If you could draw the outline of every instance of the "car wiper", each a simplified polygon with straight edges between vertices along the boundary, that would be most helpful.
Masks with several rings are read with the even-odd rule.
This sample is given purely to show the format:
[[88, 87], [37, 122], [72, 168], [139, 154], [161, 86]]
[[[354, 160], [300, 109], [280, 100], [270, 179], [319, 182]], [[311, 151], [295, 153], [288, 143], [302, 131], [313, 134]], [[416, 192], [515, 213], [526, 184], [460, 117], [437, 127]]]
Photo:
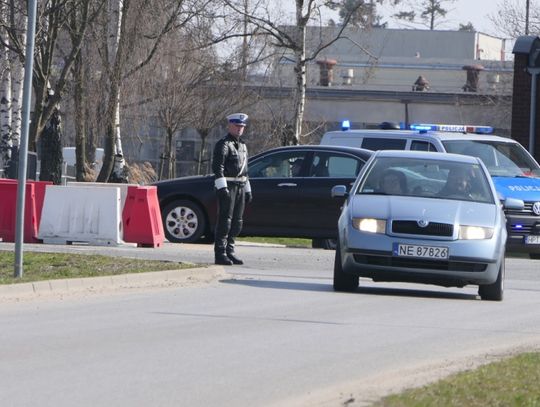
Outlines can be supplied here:
[[364, 194], [369, 195], [391, 195], [382, 191], [373, 191], [371, 192], [367, 191], [363, 191], [357, 194], [362, 195]]

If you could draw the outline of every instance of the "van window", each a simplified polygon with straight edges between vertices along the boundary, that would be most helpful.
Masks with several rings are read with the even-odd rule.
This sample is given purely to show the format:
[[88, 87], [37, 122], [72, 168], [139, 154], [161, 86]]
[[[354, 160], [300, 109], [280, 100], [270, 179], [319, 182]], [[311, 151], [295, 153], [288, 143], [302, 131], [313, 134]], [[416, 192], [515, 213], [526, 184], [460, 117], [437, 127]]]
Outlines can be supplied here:
[[406, 146], [406, 139], [396, 139], [376, 137], [364, 137], [362, 144], [362, 148], [376, 151], [377, 150], [404, 150]]
[[410, 149], [416, 151], [437, 151], [436, 147], [431, 143], [426, 141], [416, 140], [411, 141], [411, 145]]

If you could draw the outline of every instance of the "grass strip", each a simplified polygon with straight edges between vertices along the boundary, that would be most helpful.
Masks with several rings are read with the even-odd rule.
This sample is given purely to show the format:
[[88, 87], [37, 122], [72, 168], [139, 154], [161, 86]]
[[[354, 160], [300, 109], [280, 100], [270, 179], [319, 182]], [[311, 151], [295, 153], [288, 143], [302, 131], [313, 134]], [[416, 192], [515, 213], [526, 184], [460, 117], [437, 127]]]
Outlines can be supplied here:
[[420, 388], [407, 390], [402, 393], [388, 396], [373, 404], [376, 407], [421, 407], [442, 406], [451, 407], [455, 406], [480, 407], [525, 407], [540, 406], [540, 353], [536, 352], [520, 354], [516, 356], [482, 366], [476, 369], [455, 374], [437, 382]]
[[78, 278], [113, 275], [168, 270], [175, 270], [195, 267], [196, 265], [189, 263], [183, 263], [167, 261], [136, 259], [121, 257], [113, 257], [100, 255], [60, 253], [25, 252], [23, 259], [23, 278], [14, 278], [14, 254], [6, 251], [0, 251], [0, 284], [8, 284], [67, 278]]
[[278, 244], [283, 245], [289, 247], [303, 247], [312, 248], [312, 239], [293, 238], [283, 237], [249, 237], [245, 237], [237, 238], [238, 242], [239, 241], [270, 244]]

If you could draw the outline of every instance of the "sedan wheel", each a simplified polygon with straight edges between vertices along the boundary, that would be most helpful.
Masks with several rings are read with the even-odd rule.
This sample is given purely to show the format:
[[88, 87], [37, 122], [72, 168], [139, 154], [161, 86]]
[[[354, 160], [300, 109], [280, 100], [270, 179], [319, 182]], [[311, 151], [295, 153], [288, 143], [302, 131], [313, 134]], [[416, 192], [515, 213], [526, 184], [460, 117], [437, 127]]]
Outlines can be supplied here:
[[170, 242], [179, 243], [189, 243], [194, 242], [200, 239], [204, 232], [206, 227], [206, 222], [204, 214], [198, 205], [191, 201], [187, 200], [179, 200], [171, 203], [166, 206], [162, 213], [163, 224], [166, 237]]
[[497, 279], [493, 284], [484, 285], [480, 285], [478, 292], [482, 300], [497, 301], [503, 301], [504, 289], [505, 267], [505, 261], [503, 257], [500, 267]]
[[345, 272], [343, 271], [340, 250], [339, 241], [336, 246], [336, 250], [334, 266], [334, 276], [333, 285], [334, 291], [353, 292], [358, 288], [359, 281], [359, 277]]

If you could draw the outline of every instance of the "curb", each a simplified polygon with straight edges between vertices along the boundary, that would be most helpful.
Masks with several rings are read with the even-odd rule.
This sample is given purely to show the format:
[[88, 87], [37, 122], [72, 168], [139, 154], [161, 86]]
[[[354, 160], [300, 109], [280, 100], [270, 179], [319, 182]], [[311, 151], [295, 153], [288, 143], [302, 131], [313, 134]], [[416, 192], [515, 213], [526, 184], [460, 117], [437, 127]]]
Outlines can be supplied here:
[[17, 299], [37, 297], [49, 295], [58, 295], [79, 292], [98, 292], [110, 289], [139, 288], [164, 287], [174, 287], [199, 284], [215, 281], [228, 275], [225, 271], [223, 266], [209, 266], [207, 267], [197, 267], [186, 269], [127, 274], [82, 278], [47, 280], [25, 283], [0, 285], [0, 300], [7, 299]]

